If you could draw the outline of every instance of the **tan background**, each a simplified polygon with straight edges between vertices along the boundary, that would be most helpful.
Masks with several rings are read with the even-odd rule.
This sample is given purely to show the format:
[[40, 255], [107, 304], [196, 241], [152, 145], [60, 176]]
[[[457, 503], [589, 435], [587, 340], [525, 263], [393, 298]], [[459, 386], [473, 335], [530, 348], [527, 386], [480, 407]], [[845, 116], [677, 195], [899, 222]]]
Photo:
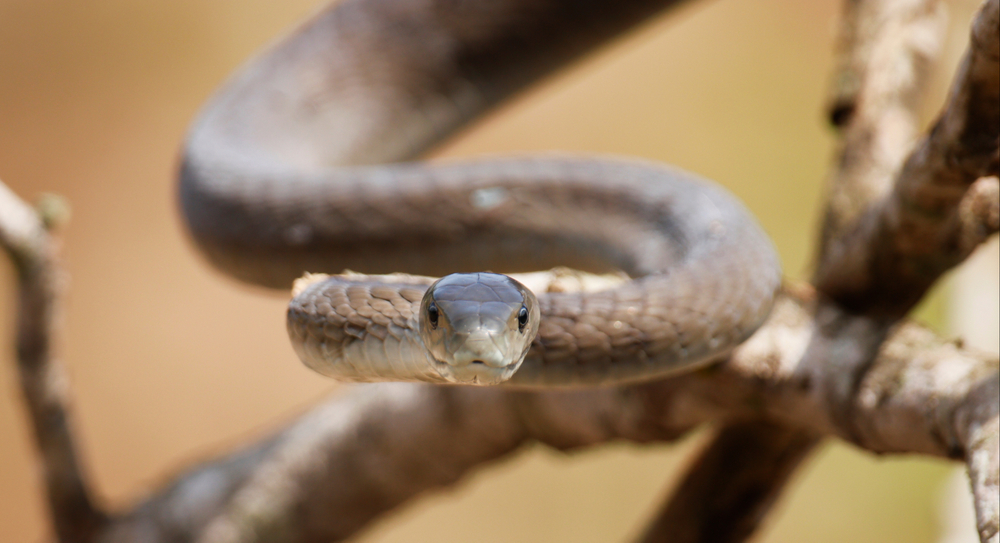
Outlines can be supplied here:
[[[127, 504], [178, 467], [267, 431], [336, 387], [300, 366], [286, 341], [283, 323], [284, 298], [243, 288], [209, 270], [190, 250], [175, 212], [173, 175], [177, 147], [192, 116], [220, 81], [250, 53], [313, 8], [311, 0], [0, 0], [0, 177], [26, 199], [48, 190], [69, 197], [75, 214], [65, 233], [65, 257], [72, 280], [61, 347], [72, 375], [82, 447], [101, 498], [114, 505]], [[831, 63], [831, 47], [839, 1], [731, 0], [686, 5], [510, 105], [443, 150], [446, 156], [554, 149], [625, 154], [669, 162], [716, 179], [742, 196], [777, 242], [789, 277], [806, 275], [824, 173], [832, 154], [833, 138], [820, 113]], [[430, 496], [379, 525], [363, 541], [620, 541], [632, 534], [661, 498], [700, 438], [696, 436], [679, 446], [619, 446], [568, 456], [537, 448], [471, 476], [455, 489]], [[938, 490], [952, 465], [925, 459], [879, 458], [831, 443], [814, 456], [760, 539], [767, 542], [931, 542], [936, 538]], [[2, 263], [0, 273], [0, 542], [39, 541], [47, 531], [38, 477], [11, 361], [11, 269]], [[932, 116], [966, 35], [971, 1], [957, 3], [947, 60], [927, 111]], [[922, 313], [934, 321], [933, 304]]]

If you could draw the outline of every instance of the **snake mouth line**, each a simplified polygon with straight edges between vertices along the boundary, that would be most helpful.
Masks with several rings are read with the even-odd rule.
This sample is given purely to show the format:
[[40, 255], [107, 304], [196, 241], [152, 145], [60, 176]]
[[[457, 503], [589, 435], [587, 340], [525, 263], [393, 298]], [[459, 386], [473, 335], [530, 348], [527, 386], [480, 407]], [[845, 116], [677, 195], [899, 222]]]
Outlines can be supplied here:
[[481, 360], [475, 360], [465, 367], [458, 368], [436, 358], [432, 358], [434, 368], [440, 376], [452, 383], [470, 385], [486, 385], [497, 384], [507, 380], [513, 373], [517, 365], [510, 365], [499, 368], [490, 367]]

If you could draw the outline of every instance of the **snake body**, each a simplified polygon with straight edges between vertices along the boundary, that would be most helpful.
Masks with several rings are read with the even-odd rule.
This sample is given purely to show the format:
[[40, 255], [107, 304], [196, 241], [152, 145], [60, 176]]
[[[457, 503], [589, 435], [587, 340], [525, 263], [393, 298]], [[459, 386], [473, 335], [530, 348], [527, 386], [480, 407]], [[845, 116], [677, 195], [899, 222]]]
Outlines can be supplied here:
[[[243, 281], [283, 289], [305, 271], [361, 270], [367, 273], [405, 272], [433, 276], [462, 272], [539, 270], [559, 266], [598, 272], [619, 269], [633, 279], [601, 292], [537, 293], [531, 324], [538, 329], [511, 367], [465, 375], [440, 366], [426, 325], [430, 279], [423, 277], [335, 276], [303, 287], [289, 305], [288, 326], [294, 348], [307, 365], [326, 375], [354, 381], [405, 380], [491, 384], [503, 381], [526, 386], [618, 383], [651, 378], [697, 366], [726, 352], [753, 333], [768, 315], [781, 277], [773, 246], [753, 218], [732, 195], [712, 183], [669, 167], [633, 161], [563, 157], [522, 157], [437, 165], [410, 161], [508, 95], [673, 2], [665, 0], [622, 3], [605, 0], [506, 0], [467, 2], [440, 0], [347, 0], [321, 12], [247, 64], [206, 107], [187, 138], [181, 168], [180, 199], [191, 236], [212, 264]], [[510, 324], [521, 303], [507, 300], [502, 319]], [[484, 360], [468, 355], [461, 367], [485, 368]], [[484, 297], [476, 279], [465, 290]], [[484, 286], [499, 280], [481, 275]], [[474, 324], [485, 331], [488, 318]]]

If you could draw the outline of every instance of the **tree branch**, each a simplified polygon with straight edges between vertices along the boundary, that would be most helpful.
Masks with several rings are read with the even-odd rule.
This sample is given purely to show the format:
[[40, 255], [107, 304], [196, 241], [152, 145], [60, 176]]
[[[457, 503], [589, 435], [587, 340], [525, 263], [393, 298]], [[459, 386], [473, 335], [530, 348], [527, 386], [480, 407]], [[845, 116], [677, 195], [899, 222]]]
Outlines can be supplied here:
[[105, 524], [105, 515], [94, 506], [78, 461], [69, 418], [68, 388], [63, 368], [53, 356], [51, 342], [55, 333], [60, 284], [60, 272], [56, 263], [56, 245], [47, 232], [48, 227], [59, 222], [64, 214], [57, 205], [44, 207], [41, 215], [14, 195], [4, 184], [0, 182], [0, 246], [8, 253], [16, 268], [18, 284], [18, 308], [16, 349], [21, 388], [38, 448], [43, 460], [42, 465], [48, 500], [57, 538], [63, 542], [88, 542]]
[[[528, 441], [537, 441], [566, 451], [621, 440], [637, 442], [673, 441], [704, 422], [715, 420], [765, 420], [810, 435], [834, 435], [877, 453], [917, 453], [950, 458], [972, 458], [996, 439], [997, 401], [990, 394], [1000, 383], [997, 359], [944, 342], [916, 323], [894, 325], [844, 312], [803, 287], [784, 296], [766, 326], [717, 368], [633, 387], [554, 391], [533, 391], [396, 384], [357, 386], [319, 407], [262, 444], [198, 467], [115, 523], [102, 541], [162, 542], [184, 540], [227, 542], [343, 540], [386, 512], [431, 489], [452, 484], [475, 467], [502, 458]], [[977, 463], [984, 493], [996, 480], [995, 460]], [[877, 348], [874, 362], [857, 348], [858, 339]], [[785, 453], [806, 450], [793, 433]], [[996, 529], [996, 522], [986, 515], [985, 530]], [[766, 503], [759, 496], [743, 505]], [[777, 462], [770, 466], [789, 466], [795, 463]]]
[[[915, 305], [941, 274], [963, 260], [976, 245], [963, 240], [963, 233], [970, 231], [961, 221], [959, 205], [974, 182], [982, 176], [996, 176], [1000, 126], [1000, 19], [997, 0], [987, 0], [973, 22], [970, 44], [958, 72], [946, 107], [930, 133], [922, 139], [906, 160], [898, 174], [891, 194], [856, 203], [863, 211], [858, 213], [835, 206], [837, 190], [833, 197], [827, 223], [834, 237], [822, 257], [816, 283], [818, 288], [854, 311], [876, 312], [888, 315], [901, 315]], [[895, 132], [891, 119], [882, 114], [870, 122], [862, 115], [858, 122], [870, 126], [871, 137], [877, 138], [879, 131]], [[868, 179], [874, 184], [886, 176], [873, 176]], [[857, 159], [846, 154], [841, 159], [849, 163]], [[906, 149], [905, 145], [894, 142], [892, 149]]]
[[997, 404], [1000, 400], [1000, 389], [995, 381], [985, 381], [974, 390], [957, 414], [959, 421], [958, 428], [968, 428], [960, 438], [966, 445], [965, 456], [972, 489], [977, 520], [977, 528], [982, 542], [997, 543], [1000, 538], [998, 531], [1000, 524], [1000, 452], [1000, 419], [997, 415], [998, 409]]
[[958, 242], [961, 251], [971, 253], [974, 248], [986, 241], [990, 236], [997, 233], [1000, 228], [1000, 181], [997, 176], [979, 178], [969, 189], [959, 205], [958, 216], [959, 225]]
[[688, 469], [686, 476], [673, 496], [641, 539], [641, 543], [695, 543], [705, 541], [717, 543], [741, 542], [749, 538], [763, 520], [794, 471], [813, 449], [819, 439], [808, 432], [764, 421], [734, 423], [723, 427], [699, 458]]
[[[829, 113], [832, 124], [845, 128], [842, 155], [854, 159], [838, 161], [831, 174], [829, 208], [823, 239], [834, 239], [834, 233], [844, 228], [863, 206], [884, 189], [887, 171], [897, 170], [914, 129], [914, 110], [925, 86], [926, 69], [943, 28], [940, 5], [934, 0], [887, 1], [883, 0], [847, 0], [841, 24], [838, 67], [834, 80], [834, 95]], [[807, 432], [788, 429], [782, 431], [756, 423], [737, 422], [723, 428], [671, 500], [645, 535], [645, 541], [743, 541], [752, 534], [794, 471], [819, 440]], [[837, 245], [824, 243], [822, 249], [826, 251]]]
[[833, 78], [833, 95], [829, 111], [832, 122], [842, 130], [841, 148], [835, 169], [830, 176], [818, 263], [820, 273], [837, 268], [830, 261], [840, 244], [839, 239], [868, 207], [887, 193], [913, 142], [917, 128], [916, 111], [925, 89], [932, 57], [936, 53], [944, 26], [944, 11], [937, 0], [845, 0], [845, 11], [840, 33], [837, 71]]

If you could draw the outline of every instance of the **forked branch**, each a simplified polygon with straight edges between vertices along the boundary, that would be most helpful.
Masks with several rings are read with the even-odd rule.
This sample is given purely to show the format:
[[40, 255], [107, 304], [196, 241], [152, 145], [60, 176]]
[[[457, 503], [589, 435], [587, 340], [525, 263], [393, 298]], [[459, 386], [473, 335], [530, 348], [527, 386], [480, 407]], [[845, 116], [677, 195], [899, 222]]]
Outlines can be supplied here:
[[[1000, 118], [1000, 20], [997, 0], [989, 0], [983, 4], [972, 25], [970, 44], [955, 78], [947, 104], [934, 126], [895, 171], [892, 189], [883, 196], [878, 188], [872, 190], [874, 197], [856, 204], [860, 211], [845, 212], [836, 206], [837, 189], [832, 199], [827, 225], [838, 225], [830, 235], [817, 276], [817, 287], [852, 310], [890, 315], [902, 315], [916, 304], [942, 273], [961, 262], [995, 227], [967, 223], [982, 215], [962, 217], [960, 204], [978, 178], [997, 175], [998, 137]], [[893, 126], [894, 119], [881, 112], [870, 128], [874, 135], [871, 147], [878, 146], [881, 132], [899, 131]], [[856, 157], [846, 151], [841, 161], [851, 163]], [[877, 184], [881, 176], [867, 176]], [[894, 141], [896, 149], [908, 147]]]

